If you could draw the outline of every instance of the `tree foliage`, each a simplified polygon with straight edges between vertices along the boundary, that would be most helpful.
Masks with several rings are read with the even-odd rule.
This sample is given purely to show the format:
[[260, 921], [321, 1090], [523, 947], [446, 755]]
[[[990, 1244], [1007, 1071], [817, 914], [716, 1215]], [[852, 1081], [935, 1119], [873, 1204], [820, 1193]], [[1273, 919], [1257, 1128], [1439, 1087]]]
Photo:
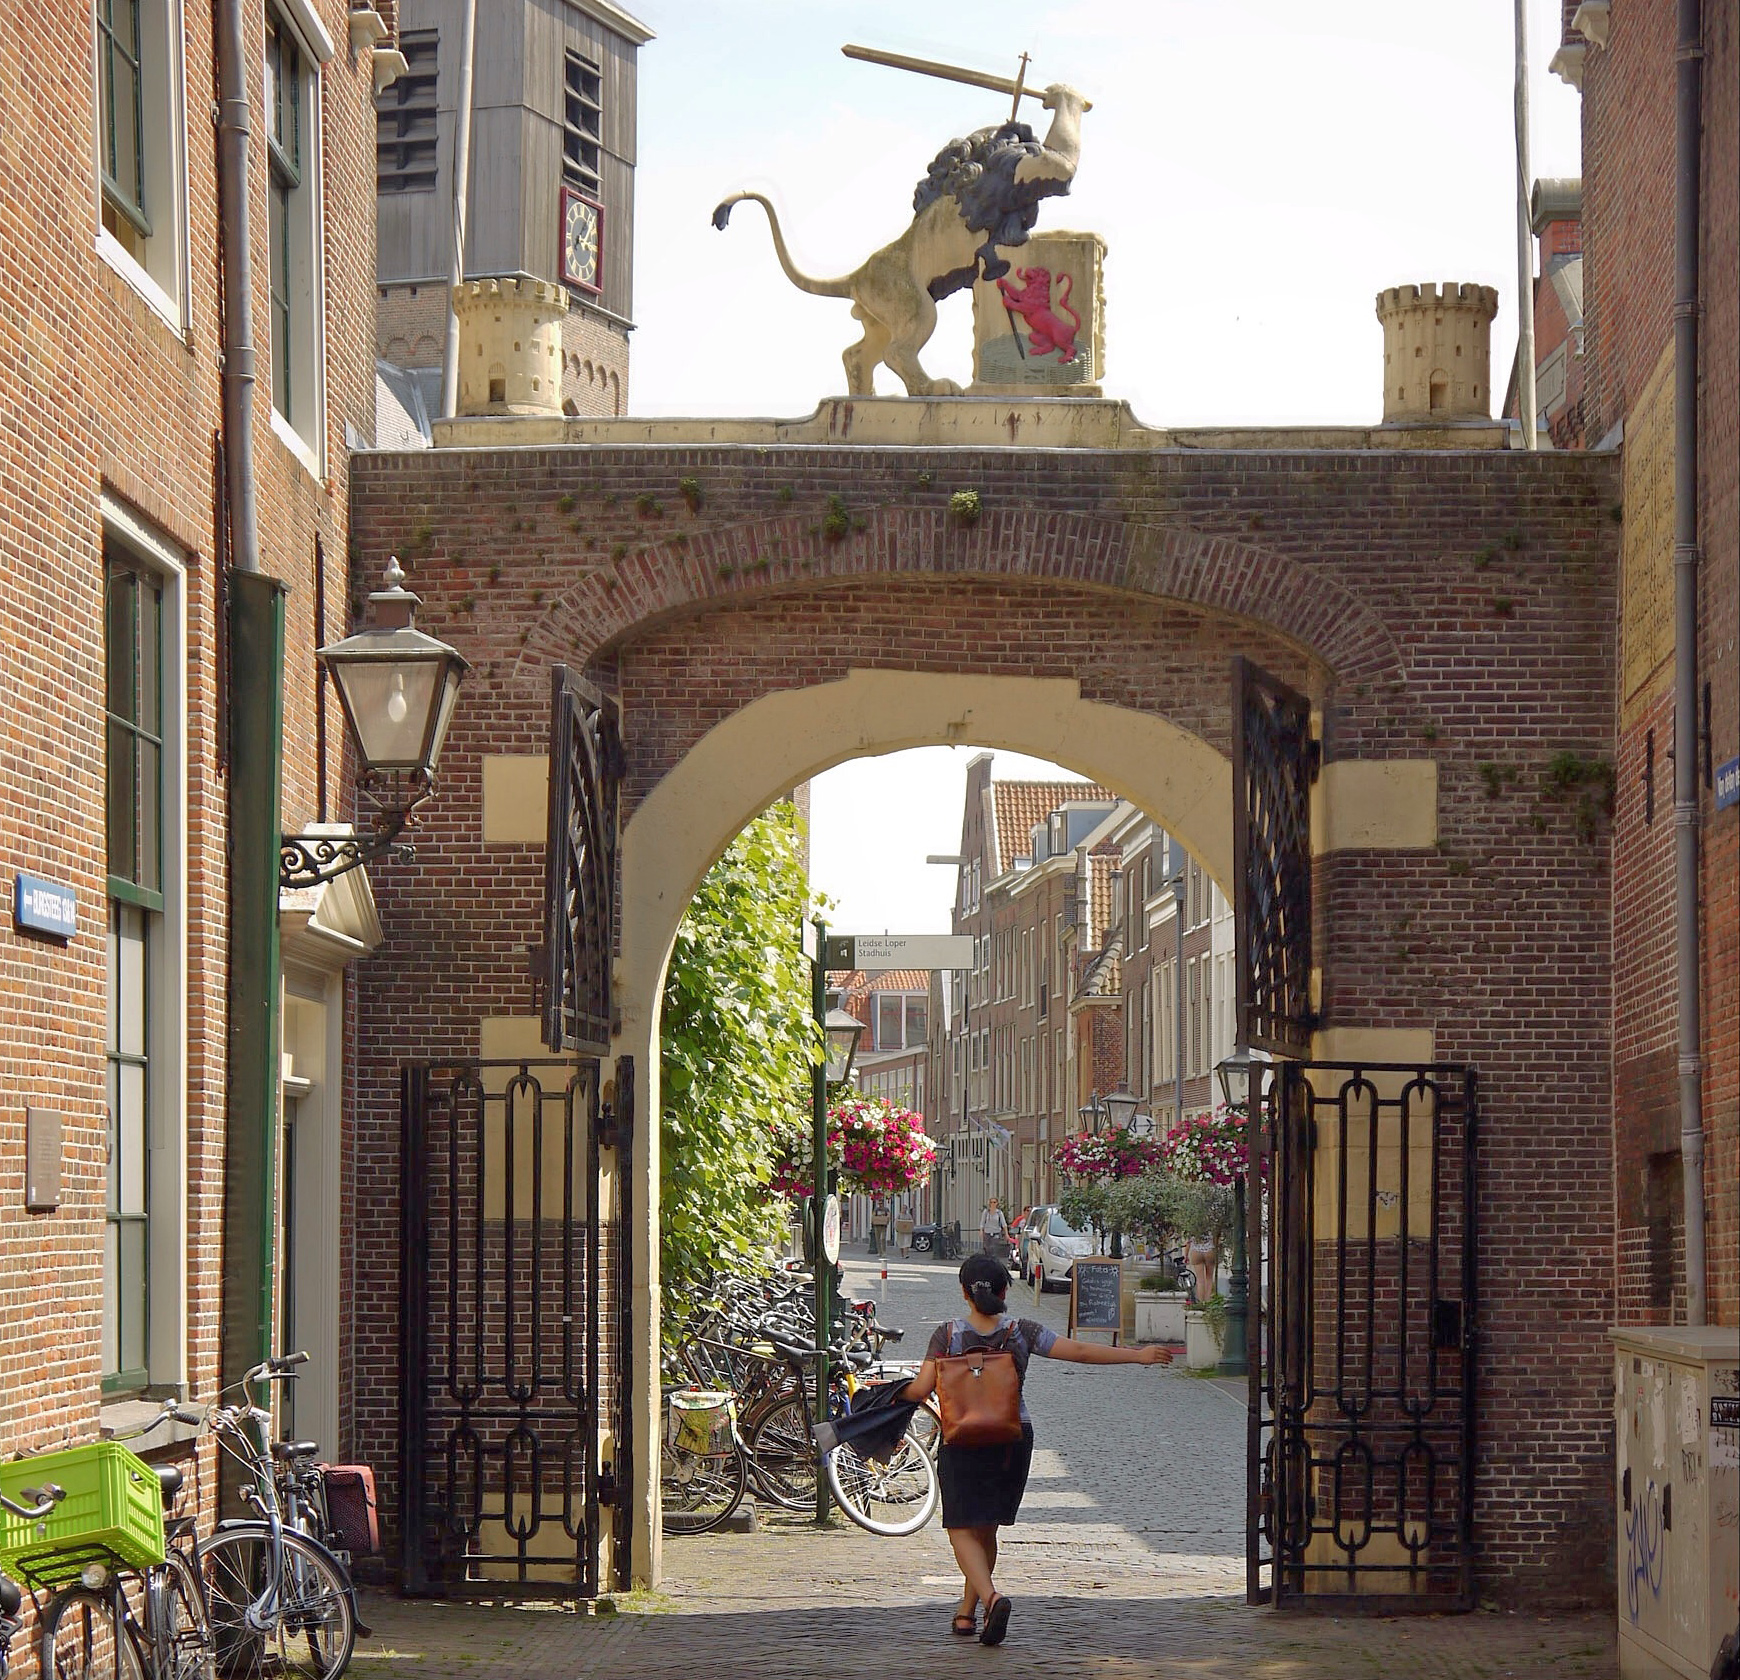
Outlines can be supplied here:
[[781, 802], [749, 823], [707, 875], [679, 926], [665, 985], [661, 1038], [661, 1282], [668, 1323], [721, 1271], [730, 1270], [774, 1239], [786, 1216], [786, 1204], [769, 1192], [777, 1131], [806, 1102], [818, 1040], [812, 1017], [809, 966], [801, 951], [801, 928], [808, 904], [801, 821], [791, 805]]

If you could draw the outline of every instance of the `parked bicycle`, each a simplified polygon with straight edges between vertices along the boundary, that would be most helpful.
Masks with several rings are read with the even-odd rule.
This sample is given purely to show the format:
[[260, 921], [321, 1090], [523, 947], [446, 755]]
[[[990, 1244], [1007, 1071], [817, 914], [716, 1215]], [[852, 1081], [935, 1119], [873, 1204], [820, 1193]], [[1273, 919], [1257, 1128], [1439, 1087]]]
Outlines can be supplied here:
[[[9, 1671], [11, 1644], [23, 1627], [22, 1606], [24, 1593], [20, 1583], [0, 1571], [0, 1680], [4, 1680]], [[20, 1504], [0, 1492], [0, 1508], [26, 1523], [35, 1523], [50, 1515], [59, 1501], [65, 1497], [65, 1490], [51, 1483], [41, 1487], [20, 1490], [32, 1503], [28, 1505]]]

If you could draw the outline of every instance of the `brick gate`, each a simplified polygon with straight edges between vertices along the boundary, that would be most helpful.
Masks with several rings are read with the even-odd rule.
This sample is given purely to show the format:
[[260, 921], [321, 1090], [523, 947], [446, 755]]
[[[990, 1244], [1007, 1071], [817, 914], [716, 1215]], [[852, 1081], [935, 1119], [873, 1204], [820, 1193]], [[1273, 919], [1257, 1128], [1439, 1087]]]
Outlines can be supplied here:
[[[1609, 959], [1607, 817], [1552, 769], [1610, 755], [1617, 480], [1609, 457], [1394, 448], [1395, 438], [1223, 437], [1220, 448], [1064, 449], [757, 442], [515, 445], [516, 421], [481, 422], [453, 434], [465, 446], [355, 459], [357, 588], [397, 551], [425, 603], [419, 621], [474, 662], [414, 862], [375, 883], [386, 938], [358, 985], [357, 1221], [351, 1409], [358, 1451], [389, 1467], [400, 1453], [388, 1351], [397, 1347], [398, 1073], [403, 1061], [528, 1054], [537, 1042], [545, 733], [551, 665], [574, 666], [619, 703], [625, 755], [616, 1052], [641, 1059], [634, 1167], [640, 1185], [657, 1186], [657, 1012], [663, 965], [687, 896], [741, 821], [812, 773], [856, 755], [949, 739], [1033, 751], [1095, 776], [1177, 833], [1224, 885], [1231, 867], [1228, 659], [1241, 653], [1310, 697], [1325, 750], [1311, 821], [1319, 1056], [1329, 1060], [1434, 1061], [1479, 1069], [1482, 1125], [1480, 1451], [1472, 1492], [1477, 1590], [1532, 1605], [1600, 1597], [1610, 1481], [1604, 1333], [1610, 1318]], [[652, 1429], [657, 1197], [632, 1236], [643, 1429]], [[658, 1567], [650, 1487], [636, 1487], [636, 1573]]]

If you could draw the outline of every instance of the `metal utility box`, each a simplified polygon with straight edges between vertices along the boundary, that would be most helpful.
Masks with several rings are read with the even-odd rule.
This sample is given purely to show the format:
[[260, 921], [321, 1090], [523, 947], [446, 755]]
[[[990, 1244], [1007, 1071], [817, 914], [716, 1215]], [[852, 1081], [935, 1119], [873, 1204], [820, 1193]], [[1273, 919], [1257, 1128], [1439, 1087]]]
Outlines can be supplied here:
[[1733, 1631], [1740, 1606], [1740, 1330], [1733, 1327], [1614, 1329], [1616, 1422], [1617, 1612], [1621, 1674], [1625, 1680], [1705, 1680], [1723, 1635]]

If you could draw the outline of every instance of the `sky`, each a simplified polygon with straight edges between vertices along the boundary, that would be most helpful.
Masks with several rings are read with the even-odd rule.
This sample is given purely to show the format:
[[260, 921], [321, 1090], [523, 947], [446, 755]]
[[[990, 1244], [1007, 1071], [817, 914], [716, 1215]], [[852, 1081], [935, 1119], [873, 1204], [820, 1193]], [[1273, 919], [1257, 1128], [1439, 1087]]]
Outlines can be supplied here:
[[[1382, 339], [1373, 304], [1378, 290], [1415, 281], [1478, 281], [1499, 290], [1492, 376], [1501, 389], [1514, 350], [1516, 293], [1513, 0], [1054, 0], [958, 0], [946, 7], [906, 0], [625, 0], [658, 36], [640, 51], [632, 411], [643, 414], [802, 415], [845, 388], [839, 354], [856, 335], [847, 302], [802, 295], [780, 274], [760, 210], [742, 205], [724, 232], [711, 227], [711, 209], [730, 192], [753, 187], [775, 200], [797, 265], [818, 276], [846, 273], [908, 223], [913, 186], [947, 140], [1007, 117], [1007, 97], [840, 56], [847, 41], [1010, 76], [1025, 50], [1031, 83], [1067, 82], [1089, 96], [1079, 171], [1068, 198], [1045, 201], [1040, 228], [1089, 228], [1106, 239], [1106, 389], [1154, 426], [1375, 422], [1379, 418]], [[967, 748], [940, 748], [838, 766], [815, 784], [811, 871], [843, 931], [945, 930], [954, 873], [921, 860], [957, 850]], [[1558, 0], [1528, 0], [1532, 177], [1580, 174], [1578, 95], [1546, 69], [1560, 37]], [[948, 299], [924, 363], [933, 376], [971, 379], [970, 299]], [[998, 775], [1048, 774], [1000, 752]], [[866, 810], [898, 812], [897, 839]], [[1050, 115], [1028, 100], [1023, 114], [1041, 132]], [[878, 391], [900, 392], [880, 369]]]

